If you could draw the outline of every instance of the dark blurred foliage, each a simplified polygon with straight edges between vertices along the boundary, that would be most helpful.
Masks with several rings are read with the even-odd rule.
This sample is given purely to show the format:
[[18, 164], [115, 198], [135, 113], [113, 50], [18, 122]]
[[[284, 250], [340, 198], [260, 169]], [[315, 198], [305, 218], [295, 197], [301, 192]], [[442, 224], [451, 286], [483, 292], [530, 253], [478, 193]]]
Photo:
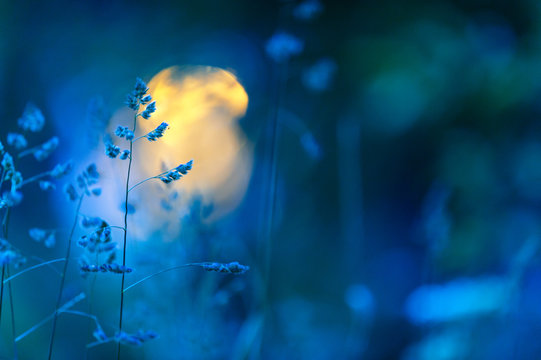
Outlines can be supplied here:
[[[539, 260], [541, 201], [541, 65], [541, 5], [533, 0], [322, 2], [322, 11], [311, 19], [298, 18], [298, 2], [217, 1], [0, 1], [0, 136], [16, 130], [16, 122], [29, 100], [41, 108], [47, 120], [45, 135], [60, 137], [62, 149], [44, 163], [21, 163], [21, 172], [35, 174], [69, 158], [77, 159], [99, 144], [111, 114], [119, 110], [137, 75], [147, 80], [169, 66], [209, 65], [233, 72], [249, 96], [247, 115], [239, 123], [254, 148], [254, 166], [247, 194], [237, 211], [213, 223], [204, 222], [204, 204], [196, 196], [189, 216], [183, 216], [180, 239], [172, 248], [157, 237], [138, 246], [140, 275], [196, 257], [220, 258], [248, 264], [252, 269], [243, 277], [225, 277], [193, 271], [166, 274], [139, 292], [134, 290], [126, 310], [135, 325], [157, 331], [161, 338], [124, 352], [125, 358], [172, 359], [226, 358], [275, 359], [533, 359], [541, 357], [535, 335], [538, 331], [541, 266]], [[65, 238], [59, 237], [55, 249], [40, 248], [25, 235], [31, 226], [68, 228], [73, 209], [56, 193], [48, 197], [37, 189], [28, 187], [23, 204], [14, 209], [10, 232], [23, 235], [16, 245], [26, 253], [49, 259], [64, 256]], [[13, 283], [18, 334], [53, 312], [58, 279], [46, 269]], [[56, 358], [79, 358], [94, 331], [86, 319], [61, 319]], [[267, 41], [278, 31], [288, 32], [304, 42], [303, 51], [286, 63], [276, 63], [264, 52]], [[276, 203], [271, 245], [266, 244], [265, 231], [268, 215], [272, 140], [268, 132], [276, 111], [278, 115]], [[115, 326], [118, 278], [110, 278], [97, 292], [105, 298], [93, 308]], [[49, 339], [48, 326], [18, 343], [20, 358], [44, 357]], [[12, 357], [11, 330], [7, 315], [1, 325], [0, 356]], [[74, 266], [66, 300], [85, 290]], [[105, 345], [89, 350], [89, 358], [109, 358], [114, 347]], [[270, 260], [267, 279], [264, 261]]]

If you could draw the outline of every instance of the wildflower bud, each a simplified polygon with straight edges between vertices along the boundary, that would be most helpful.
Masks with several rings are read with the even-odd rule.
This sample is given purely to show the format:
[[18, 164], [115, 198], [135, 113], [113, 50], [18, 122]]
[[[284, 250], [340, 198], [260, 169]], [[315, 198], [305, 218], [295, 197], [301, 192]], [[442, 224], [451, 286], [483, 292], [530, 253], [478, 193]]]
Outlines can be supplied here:
[[146, 109], [142, 112], [141, 116], [146, 119], [148, 119], [152, 116], [150, 115], [156, 111], [156, 102], [154, 101], [147, 105]]
[[12, 156], [8, 153], [6, 153], [8, 152], [4, 153], [3, 158], [1, 164], [4, 170], [4, 171], [8, 171], [14, 168], [14, 165]]
[[123, 150], [119, 157], [122, 160], [127, 160], [130, 155], [130, 151], [128, 150]]
[[97, 266], [93, 264], [80, 264], [80, 271], [84, 273], [89, 272], [98, 272], [99, 270], [98, 266]]
[[186, 175], [192, 168], [193, 164], [193, 160], [189, 160], [186, 164], [181, 164], [175, 169], [179, 172], [184, 175]]
[[73, 167], [73, 163], [69, 160], [67, 163], [61, 164], [56, 165], [51, 172], [51, 176], [54, 178], [60, 178], [66, 175], [71, 171]]
[[23, 196], [22, 192], [15, 190], [12, 189], [11, 191], [7, 191], [2, 194], [2, 200], [6, 207], [11, 207], [19, 205], [22, 202]]
[[126, 97], [126, 99], [125, 104], [131, 109], [135, 111], [138, 111], [139, 107], [139, 103], [137, 98], [132, 94], [128, 94]]
[[20, 172], [16, 171], [12, 173], [11, 179], [12, 191], [14, 191], [19, 188], [23, 181], [22, 175]]
[[48, 181], [40, 181], [39, 184], [40, 189], [44, 191], [53, 190], [56, 188], [54, 184]]
[[42, 161], [49, 157], [52, 152], [56, 149], [59, 143], [59, 139], [55, 136], [50, 139], [46, 142], [40, 146], [40, 148], [34, 151], [33, 154], [36, 160], [38, 161]]
[[129, 273], [133, 272], [133, 269], [126, 266], [114, 263], [110, 263], [112, 264], [104, 264], [100, 266], [100, 271], [105, 272], [110, 272], [120, 274], [125, 273]]
[[119, 125], [116, 129], [115, 131], [115, 135], [121, 138], [123, 138], [125, 136], [127, 129], [126, 127], [123, 127]]
[[115, 158], [119, 155], [120, 151], [120, 148], [117, 146], [111, 143], [107, 143], [106, 146], [106, 155], [111, 158]]
[[102, 189], [100, 188], [95, 188], [91, 190], [91, 193], [95, 196], [100, 196], [102, 192]]
[[142, 99], [143, 96], [147, 93], [149, 89], [146, 84], [142, 79], [138, 78], [137, 77], [133, 95], [138, 99]]
[[156, 141], [157, 139], [162, 137], [165, 131], [168, 127], [168, 124], [164, 122], [162, 122], [158, 127], [146, 135], [144, 136], [150, 141]]
[[43, 242], [44, 244], [47, 248], [51, 248], [55, 245], [56, 241], [55, 235], [55, 231], [50, 230], [46, 230], [38, 228], [33, 228], [29, 230], [29, 235], [34, 241], [39, 242]]
[[141, 100], [141, 102], [143, 105], [151, 101], [152, 99], [151, 95], [148, 95], [144, 96]]
[[125, 135], [126, 139], [130, 141], [134, 139], [134, 132], [130, 130], [127, 130]]
[[37, 132], [41, 131], [44, 125], [45, 121], [44, 117], [40, 110], [36, 106], [31, 103], [28, 103], [25, 108], [22, 117], [18, 119], [18, 126], [25, 131]]
[[249, 270], [249, 266], [239, 264], [238, 262], [232, 262], [227, 264], [217, 263], [203, 263], [201, 266], [207, 271], [214, 271], [224, 273], [229, 273], [237, 275], [238, 274], [242, 274]]
[[85, 228], [96, 227], [97, 227], [103, 223], [103, 221], [101, 218], [97, 217], [91, 217], [83, 216], [81, 220], [81, 226]]
[[88, 238], [87, 236], [82, 236], [78, 241], [78, 245], [83, 248], [86, 248], [89, 243]]
[[87, 186], [89, 186], [93, 185], [97, 183], [99, 179], [99, 173], [98, 173], [96, 165], [92, 162], [82, 173], [82, 175], [84, 179]]
[[70, 201], [75, 201], [79, 196], [73, 184], [69, 183], [70, 184], [66, 184], [64, 188], [64, 191]]
[[8, 133], [7, 137], [7, 141], [8, 145], [15, 147], [15, 149], [19, 150], [26, 147], [28, 145], [27, 141], [23, 135], [22, 134], [14, 133]]
[[79, 188], [80, 189], [85, 189], [87, 187], [86, 182], [83, 176], [81, 175], [79, 175], [76, 177], [77, 185]]
[[35, 241], [40, 242], [44, 240], [47, 234], [47, 233], [45, 230], [37, 228], [33, 228], [29, 230], [29, 236]]
[[168, 184], [172, 182], [174, 180], [170, 178], [165, 176], [161, 176], [163, 177], [159, 177], [159, 178], [163, 183]]

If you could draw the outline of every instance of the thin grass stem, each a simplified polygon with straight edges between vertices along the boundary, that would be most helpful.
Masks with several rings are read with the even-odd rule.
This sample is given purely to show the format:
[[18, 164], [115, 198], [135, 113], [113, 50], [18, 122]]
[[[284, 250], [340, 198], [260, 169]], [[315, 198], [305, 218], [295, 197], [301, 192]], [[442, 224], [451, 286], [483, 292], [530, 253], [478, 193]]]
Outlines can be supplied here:
[[[56, 312], [49, 315], [36, 324], [31, 327], [31, 328], [24, 332], [15, 339], [15, 343], [21, 340], [32, 333], [39, 328], [45, 324], [50, 320], [54, 318]], [[76, 304], [81, 301], [86, 297], [84, 293], [80, 293], [80, 294], [64, 304], [63, 306], [59, 308], [57, 312], [60, 314], [64, 312], [68, 309], [72, 307]]]
[[150, 180], [158, 178], [159, 175], [157, 176], [150, 177], [141, 181], [130, 188], [129, 187], [128, 192], [132, 191], [133, 189], [146, 182]]
[[149, 279], [166, 272], [190, 266], [197, 266], [200, 264], [195, 263], [191, 263], [189, 264], [185, 264], [168, 268], [162, 270], [147, 276], [136, 282], [132, 284], [123, 290], [125, 292], [143, 282]]
[[10, 276], [4, 280], [3, 281], [4, 284], [26, 273], [44, 266], [48, 266], [48, 265], [67, 260], [64, 258], [60, 258], [40, 263], [38, 264], [25, 269], [11, 276]]
[[26, 185], [30, 183], [38, 180], [45, 177], [49, 176], [52, 172], [53, 171], [47, 171], [42, 173], [41, 173], [25, 180], [22, 182], [20, 186], [21, 188]]
[[56, 330], [56, 326], [58, 315], [58, 313], [63, 293], [65, 282], [66, 275], [71, 251], [72, 241], [73, 236], [78, 220], [79, 213], [85, 194], [84, 196], [84, 192], [79, 198], [76, 210], [75, 218], [69, 236], [63, 271], [62, 273], [61, 280], [60, 288], [57, 300], [53, 317], [53, 323], [51, 337], [49, 347], [48, 359], [51, 360], [52, 356], [54, 341]]
[[[126, 249], [127, 245], [128, 225], [128, 205], [130, 186], [129, 188], [129, 183], [133, 158], [133, 141], [130, 141], [130, 154], [128, 167], [126, 179], [125, 194], [124, 232], [123, 247], [123, 262], [122, 264], [125, 268], [126, 262]], [[119, 334], [122, 330], [123, 311], [124, 301], [124, 292], [125, 276], [125, 272], [123, 272], [121, 282], [120, 300], [119, 323]], [[134, 117], [133, 129], [132, 130], [134, 134], [136, 132], [137, 122], [137, 118], [138, 114], [136, 113]], [[121, 352], [121, 345], [119, 341], [117, 351], [117, 360], [120, 360]]]
[[[14, 303], [13, 301], [12, 286], [10, 282], [8, 285], [8, 293], [10, 305], [11, 320], [12, 334], [13, 344], [14, 360], [18, 359], [18, 354], [17, 345], [15, 340], [16, 336], [15, 324], [14, 309]], [[9, 265], [7, 265], [6, 272], [6, 273], [9, 278], [10, 274]]]

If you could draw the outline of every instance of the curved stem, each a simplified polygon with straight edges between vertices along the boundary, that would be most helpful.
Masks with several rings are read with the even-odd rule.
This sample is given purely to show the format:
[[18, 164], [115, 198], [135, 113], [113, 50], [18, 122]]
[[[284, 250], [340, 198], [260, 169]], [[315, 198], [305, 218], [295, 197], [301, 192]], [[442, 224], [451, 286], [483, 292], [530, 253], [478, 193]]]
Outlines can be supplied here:
[[[55, 313], [49, 315], [36, 324], [31, 327], [31, 328], [24, 332], [15, 339], [15, 343], [21, 340], [33, 332], [37, 329], [42, 326], [54, 317]], [[68, 309], [72, 307], [76, 304], [81, 301], [85, 298], [85, 293], [81, 293], [72, 299], [64, 304], [63, 306], [58, 309], [58, 314], [64, 313]]]
[[[122, 264], [125, 268], [126, 262], [126, 254], [128, 227], [128, 205], [130, 186], [129, 188], [129, 183], [133, 158], [133, 141], [130, 141], [130, 154], [128, 167], [126, 179], [125, 194], [125, 205], [124, 222], [124, 226], [123, 253], [123, 260]], [[123, 271], [122, 275], [120, 297], [119, 334], [122, 330], [123, 310], [124, 298], [124, 294], [125, 274]], [[137, 123], [137, 118], [138, 114], [136, 113], [134, 117], [133, 131], [135, 134]], [[121, 346], [119, 341], [117, 351], [117, 359], [120, 360]]]
[[20, 186], [21, 188], [26, 185], [32, 182], [40, 179], [50, 175], [51, 173], [51, 171], [46, 171], [46, 172], [36, 175], [30, 178], [23, 181]]
[[96, 324], [96, 326], [101, 327], [96, 316], [84, 312], [73, 310], [63, 310], [62, 313], [78, 315], [84, 317], [86, 317], [93, 320]]
[[3, 167], [2, 170], [0, 177], [0, 191], [1, 189], [1, 188], [3, 184], [4, 180], [5, 170]]
[[52, 354], [55, 335], [57, 319], [63, 292], [64, 288], [65, 280], [70, 257], [72, 241], [73, 236], [78, 220], [79, 213], [85, 194], [84, 196], [84, 192], [80, 197], [77, 205], [75, 217], [70, 233], [69, 237], [64, 266], [62, 274], [60, 288], [57, 300], [53, 317], [53, 325], [51, 337], [49, 345], [49, 349], [48, 358], [50, 360], [52, 358]]
[[[158, 176], [154, 176], [141, 181], [133, 186], [126, 191], [129, 192], [131, 191], [138, 186], [148, 181], [156, 178], [161, 175], [156, 175]], [[130, 160], [131, 162], [131, 159]]]
[[56, 259], [44, 262], [25, 269], [11, 276], [4, 280], [3, 281], [4, 284], [18, 277], [19, 276], [24, 274], [28, 272], [53, 263], [64, 261], [67, 260], [64, 258], [58, 258], [60, 259]]
[[271, 120], [270, 167], [270, 173], [267, 209], [267, 220], [264, 238], [265, 249], [264, 254], [264, 276], [265, 290], [268, 294], [268, 284], [270, 276], [270, 267], [271, 263], [274, 219], [276, 208], [276, 198], [277, 176], [278, 170], [277, 166], [279, 137], [280, 133], [279, 121], [280, 117], [280, 108], [287, 84], [287, 63], [284, 63], [283, 68], [279, 67], [278, 82], [275, 97], [275, 107], [273, 116]]
[[[1, 278], [2, 280], [0, 284], [0, 323], [1, 325], [2, 311], [3, 306], [4, 284], [4, 280], [6, 269], [6, 264], [2, 264], [2, 271]], [[7, 223], [10, 209], [8, 208], [7, 208], [4, 214], [4, 216], [2, 222], [2, 237], [7, 240]]]
[[17, 159], [18, 157], [19, 159], [25, 156], [29, 155], [33, 153], [41, 147], [42, 146], [35, 146], [35, 147], [28, 149], [27, 149], [23, 151], [17, 155]]
[[1, 277], [2, 281], [0, 284], [0, 323], [1, 325], [2, 311], [3, 300], [4, 288], [4, 281], [3, 281], [5, 274], [5, 269], [6, 265], [4, 263], [2, 266], [2, 270]]
[[186, 267], [191, 266], [198, 266], [198, 264], [196, 263], [189, 263], [191, 264], [187, 264], [171, 267], [172, 268], [167, 268], [147, 276], [129, 286], [123, 290], [125, 292], [139, 284], [151, 278], [166, 272]]
[[86, 345], [86, 348], [90, 348], [103, 344], [108, 343], [114, 340], [114, 338], [109, 338], [109, 339], [102, 341], [97, 341], [90, 343]]
[[[14, 359], [17, 359], [18, 357], [17, 345], [15, 340], [16, 336], [15, 324], [14, 311], [14, 307], [11, 282], [8, 285], [8, 291], [10, 304], [11, 320], [12, 333], [13, 343]], [[9, 265], [7, 265], [7, 274], [8, 278], [10, 276]]]

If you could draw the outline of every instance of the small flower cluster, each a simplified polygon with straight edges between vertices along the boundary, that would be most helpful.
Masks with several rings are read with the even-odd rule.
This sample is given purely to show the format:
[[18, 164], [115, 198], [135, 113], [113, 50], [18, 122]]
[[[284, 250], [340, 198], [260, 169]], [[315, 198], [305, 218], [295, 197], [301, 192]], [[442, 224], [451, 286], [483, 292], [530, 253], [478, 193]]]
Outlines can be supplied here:
[[150, 132], [146, 135], [144, 136], [150, 141], [155, 141], [163, 136], [163, 135], [165, 131], [168, 127], [170, 125], [166, 124], [168, 123], [162, 122], [157, 128]]
[[8, 242], [7, 240], [0, 238], [0, 265], [4, 265], [13, 264], [16, 268], [19, 267], [26, 262], [26, 260], [15, 247]]
[[223, 263], [216, 263], [210, 262], [208, 263], [201, 263], [200, 266], [202, 266], [204, 270], [209, 271], [213, 271], [217, 272], [234, 274], [236, 275], [243, 274], [249, 270], [249, 266], [240, 264], [237, 262], [233, 262], [225, 264]]
[[122, 331], [115, 334], [115, 341], [125, 345], [140, 346], [146, 341], [154, 339], [158, 337], [158, 334], [152, 330], [146, 331], [139, 330], [136, 334], [129, 334]]
[[40, 110], [32, 103], [28, 103], [25, 108], [22, 116], [18, 120], [18, 126], [25, 131], [38, 132], [42, 130], [44, 126], [45, 122], [44, 116]]
[[[130, 154], [130, 150], [125, 150], [121, 151], [120, 147], [114, 145], [110, 140], [106, 142], [106, 155], [111, 158], [115, 158], [119, 155], [121, 160], [126, 160]], [[115, 135], [121, 138], [125, 138], [130, 141], [132, 141], [134, 137], [134, 133], [126, 127], [118, 126], [115, 131]]]
[[120, 148], [112, 143], [113, 142], [107, 142], [105, 143], [106, 149], [106, 155], [111, 158], [116, 158], [120, 153]]
[[58, 137], [54, 136], [46, 142], [39, 146], [35, 149], [32, 151], [34, 156], [37, 161], [42, 161], [49, 157], [52, 152], [57, 148], [59, 144], [59, 140]]
[[181, 164], [175, 168], [167, 172], [160, 176], [159, 177], [159, 178], [163, 183], [168, 184], [174, 181], [181, 179], [183, 175], [186, 175], [192, 168], [193, 164], [193, 160], [189, 160], [186, 164]]
[[81, 263], [80, 268], [81, 273], [92, 273], [103, 272], [101, 273], [109, 272], [118, 274], [127, 273], [132, 273], [133, 269], [119, 264], [113, 263], [110, 264], [106, 263], [98, 266], [93, 264]]
[[56, 185], [49, 181], [40, 181], [39, 184], [40, 189], [44, 191], [52, 190], [56, 189]]
[[17, 150], [20, 150], [26, 147], [27, 147], [28, 143], [24, 135], [17, 133], [8, 133], [7, 136], [7, 141], [8, 145], [13, 147]]
[[133, 140], [134, 136], [134, 133], [128, 127], [124, 127], [119, 125], [115, 131], [115, 135], [121, 138], [125, 138], [124, 137], [128, 140]]
[[[0, 142], [0, 155], [2, 159], [0, 163], [0, 186], [6, 181], [11, 181], [11, 186], [10, 191], [4, 191], [0, 198], [0, 209], [6, 207], [11, 207], [19, 204], [22, 200], [23, 196], [19, 189], [26, 184], [43, 178], [47, 176], [57, 179], [67, 174], [71, 169], [71, 163], [60, 164], [51, 170], [35, 176], [24, 182], [20, 172], [16, 171], [14, 163], [13, 157], [10, 153], [6, 152], [4, 146]], [[45, 121], [42, 112], [31, 104], [27, 104], [22, 117], [18, 120], [18, 124], [21, 129], [25, 131], [37, 132], [42, 130]], [[41, 145], [19, 153], [17, 157], [20, 158], [26, 155], [33, 154], [37, 161], [41, 161], [47, 158], [58, 147], [59, 141], [58, 137], [53, 137]], [[24, 135], [17, 133], [8, 133], [7, 140], [8, 145], [18, 150], [24, 148], [28, 145]], [[55, 187], [50, 181], [40, 181], [40, 188], [44, 190], [49, 190]]]
[[99, 325], [93, 333], [93, 336], [97, 339], [97, 343], [103, 343], [107, 342], [112, 341], [125, 345], [134, 346], [138, 346], [142, 345], [146, 341], [154, 339], [158, 337], [157, 333], [151, 330], [144, 331], [142, 330], [137, 331], [135, 334], [129, 334], [125, 332], [121, 331], [116, 333], [114, 337], [111, 338], [110, 339]]
[[146, 119], [150, 118], [150, 116], [156, 109], [155, 102], [148, 104], [153, 98], [149, 95], [147, 93], [149, 89], [146, 84], [141, 78], [137, 78], [135, 87], [132, 93], [128, 94], [126, 100], [126, 105], [134, 111], [138, 111], [141, 105], [148, 105], [141, 115], [143, 117]]
[[48, 230], [37, 228], [31, 228], [29, 231], [29, 236], [35, 241], [41, 243], [43, 243], [47, 248], [51, 248], [55, 245], [56, 241], [56, 231], [54, 230]]
[[50, 174], [53, 178], [57, 179], [61, 178], [65, 176], [71, 172], [73, 168], [73, 164], [71, 161], [67, 161], [67, 162], [62, 164], [58, 164], [51, 170]]
[[[147, 93], [149, 89], [145, 83], [139, 78], [137, 78], [134, 90], [129, 94], [127, 96], [126, 105], [131, 109], [135, 111], [139, 111], [141, 105], [146, 105], [145, 110], [140, 113], [137, 113], [135, 117], [140, 116], [148, 120], [156, 110], [156, 105], [155, 101], [151, 102], [153, 98]], [[105, 141], [106, 151], [106, 155], [111, 158], [115, 158], [118, 156], [122, 161], [131, 157], [131, 150], [121, 150], [119, 146], [112, 144], [114, 143], [110, 140]], [[134, 139], [135, 136], [134, 131], [126, 127], [118, 125], [114, 134], [120, 138], [125, 138], [130, 142], [138, 140], [139, 138]], [[154, 130], [144, 136], [150, 141], [154, 141], [163, 136], [164, 131], [168, 128], [168, 124], [163, 123]]]
[[64, 190], [67, 196], [70, 201], [74, 201], [80, 197], [83, 194], [87, 196], [91, 196], [92, 195], [97, 196], [101, 195], [101, 188], [95, 186], [99, 179], [99, 174], [96, 165], [92, 163], [80, 174], [76, 177], [77, 188], [83, 193], [79, 194], [79, 193], [74, 185], [71, 183], [66, 184]]
[[[78, 242], [79, 246], [85, 249], [85, 253], [81, 258], [79, 264], [80, 271], [82, 276], [86, 276], [88, 273], [107, 272], [115, 273], [119, 274], [124, 273], [130, 273], [134, 269], [118, 264], [114, 263], [116, 256], [116, 249], [117, 245], [112, 239], [111, 228], [106, 221], [98, 217], [91, 217], [83, 216], [81, 220], [81, 225], [86, 228], [98, 228], [88, 236], [82, 236]], [[106, 262], [100, 265], [91, 263], [88, 259], [96, 259], [98, 254], [106, 254]]]
[[17, 205], [21, 202], [23, 196], [19, 189], [22, 186], [23, 180], [22, 174], [16, 170], [14, 164], [12, 156], [7, 152], [3, 153], [2, 161], [0, 162], [1, 168], [1, 172], [4, 178], [0, 179], [0, 184], [6, 181], [10, 181], [11, 185], [10, 190], [2, 193], [2, 197], [0, 199], [0, 209], [4, 207], [9, 207]]
[[[98, 219], [100, 222], [95, 231], [88, 236], [82, 236], [78, 242], [78, 245], [90, 253], [94, 254], [96, 253], [113, 252], [116, 248], [116, 243], [112, 242], [111, 228], [109, 226], [105, 221], [99, 218], [88, 218], [83, 217], [82, 223], [83, 227], [92, 227], [96, 220]], [[108, 263], [112, 262], [115, 257], [115, 253], [109, 255], [109, 259]]]
[[156, 111], [156, 106], [155, 101], [153, 102], [151, 102], [141, 114], [142, 117], [146, 119], [148, 119], [152, 116], [150, 115]]

